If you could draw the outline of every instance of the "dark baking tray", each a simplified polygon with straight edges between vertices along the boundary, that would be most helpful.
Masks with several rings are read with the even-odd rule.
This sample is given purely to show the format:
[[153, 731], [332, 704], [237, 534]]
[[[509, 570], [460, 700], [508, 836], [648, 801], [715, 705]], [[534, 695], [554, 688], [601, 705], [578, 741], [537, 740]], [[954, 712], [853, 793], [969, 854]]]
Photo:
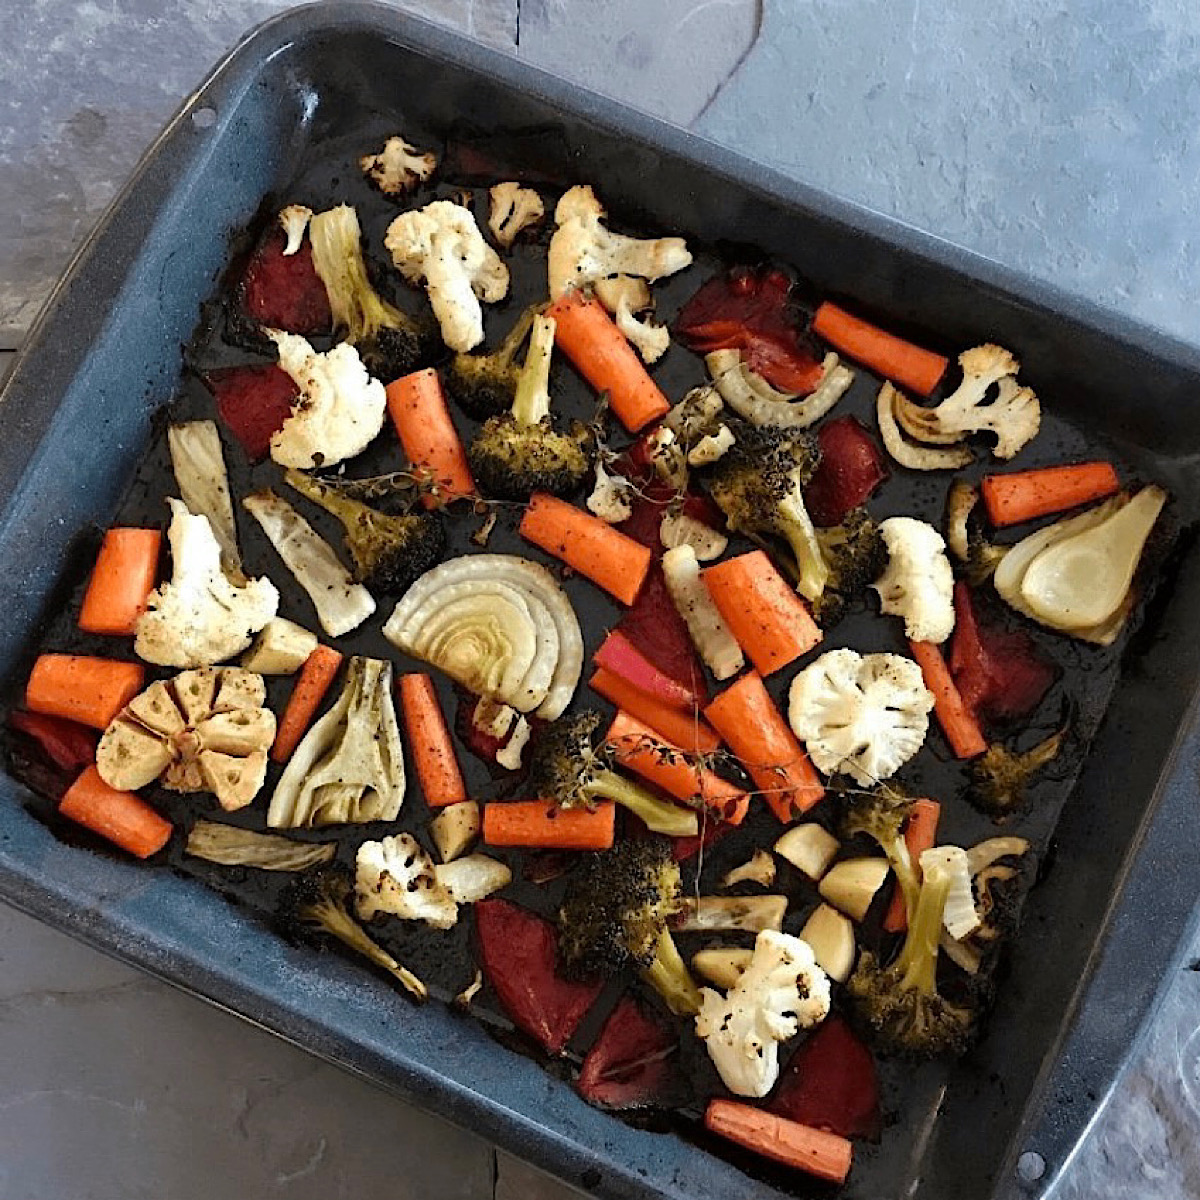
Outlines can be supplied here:
[[[526, 168], [597, 180], [610, 207], [681, 229], [703, 242], [745, 241], [798, 266], [817, 287], [933, 331], [951, 347], [991, 337], [1019, 348], [1026, 372], [1055, 413], [1107, 441], [1125, 463], [1173, 489], [1176, 521], [1186, 527], [1200, 511], [1199, 355], [1192, 349], [917, 232], [804, 187], [702, 140], [577, 89], [449, 33], [377, 5], [325, 4], [295, 11], [262, 27], [232, 54], [168, 127], [59, 285], [0, 396], [6, 436], [0, 446], [0, 550], [9, 568], [0, 578], [0, 672], [12, 687], [78, 571], [78, 531], [115, 510], [151, 434], [151, 417], [178, 389], [181, 352], [226, 260], [230, 233], [249, 221], [263, 197], [294, 176], [307, 151], [394, 113], [398, 126], [494, 135], [531, 130]], [[1055, 1178], [1126, 1058], [1191, 918], [1200, 866], [1200, 812], [1194, 800], [1200, 740], [1194, 709], [1200, 670], [1200, 566], [1185, 533], [1143, 629], [1127, 647], [1121, 683], [1058, 828], [1055, 865], [1035, 892], [987, 1040], [889, 1136], [888, 1172], [867, 1153], [850, 1194], [967, 1197], [1039, 1193]], [[437, 1004], [418, 1009], [339, 958], [288, 945], [197, 882], [65, 845], [24, 810], [22, 789], [0, 778], [0, 895], [9, 902], [383, 1085], [601, 1196], [767, 1197], [778, 1193], [676, 1137], [633, 1129], [585, 1106], [568, 1087]], [[1048, 1169], [1037, 1183], [1019, 1184], [1013, 1163], [1025, 1149], [1042, 1154]]]

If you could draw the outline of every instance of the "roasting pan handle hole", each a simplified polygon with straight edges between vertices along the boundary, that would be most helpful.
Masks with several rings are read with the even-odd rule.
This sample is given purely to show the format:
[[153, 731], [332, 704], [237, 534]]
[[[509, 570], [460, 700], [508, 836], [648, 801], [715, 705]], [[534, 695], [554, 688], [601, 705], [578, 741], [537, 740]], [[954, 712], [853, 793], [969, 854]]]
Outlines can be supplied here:
[[1021, 1182], [1025, 1184], [1034, 1184], [1042, 1178], [1046, 1170], [1046, 1163], [1044, 1158], [1039, 1154], [1033, 1151], [1027, 1151], [1020, 1156], [1017, 1163], [1017, 1173]]
[[207, 105], [196, 109], [192, 112], [190, 117], [193, 127], [198, 130], [206, 130], [212, 128], [217, 120], [217, 113], [214, 107]]

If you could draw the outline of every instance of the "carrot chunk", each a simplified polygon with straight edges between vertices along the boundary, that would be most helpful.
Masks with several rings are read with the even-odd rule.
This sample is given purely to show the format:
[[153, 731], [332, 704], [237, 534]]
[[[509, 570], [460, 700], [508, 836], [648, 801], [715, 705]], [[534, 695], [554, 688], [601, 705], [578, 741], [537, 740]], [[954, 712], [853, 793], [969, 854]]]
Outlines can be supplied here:
[[611, 848], [615, 837], [615, 803], [605, 800], [592, 809], [584, 808], [564, 809], [542, 800], [487, 803], [484, 807], [482, 829], [484, 843], [495, 846], [520, 846], [566, 850], [597, 851]]
[[981, 493], [992, 524], [1001, 527], [1020, 523], [1103, 499], [1115, 494], [1120, 488], [1120, 480], [1112, 464], [1104, 460], [986, 476], [981, 481]]
[[710, 753], [718, 749], [721, 743], [716, 733], [693, 712], [666, 704], [635, 687], [624, 679], [600, 667], [589, 680], [589, 686], [600, 695], [666, 739], [690, 753]]
[[289, 759], [306, 732], [343, 661], [343, 656], [331, 647], [319, 644], [312, 652], [301, 669], [277, 728], [276, 737], [270, 753], [272, 761], [283, 763]]
[[147, 599], [156, 582], [162, 533], [156, 529], [118, 528], [106, 531], [84, 598], [78, 623], [84, 632], [114, 635], [133, 635], [138, 618], [145, 609]]
[[42, 654], [36, 661], [26, 687], [25, 706], [32, 711], [75, 721], [97, 729], [105, 729], [124, 707], [143, 689], [145, 672], [141, 664], [89, 656], [57, 654]]
[[94, 764], [85, 769], [64, 795], [59, 806], [59, 813], [100, 835], [139, 858], [147, 858], [161, 850], [170, 838], [173, 828], [171, 824], [136, 794], [111, 788], [100, 776]]
[[717, 1098], [711, 1100], [705, 1114], [705, 1126], [712, 1132], [772, 1160], [804, 1171], [818, 1178], [839, 1184], [845, 1181], [852, 1167], [853, 1147], [849, 1140], [838, 1135], [809, 1127], [743, 1103]]
[[399, 691], [409, 744], [417, 776], [427, 803], [431, 807], [442, 807], [466, 801], [468, 797], [447, 724], [438, 701], [432, 678], [425, 673], [411, 673], [400, 676]]
[[464, 450], [448, 408], [437, 372], [430, 367], [396, 379], [386, 389], [388, 410], [406, 455], [415, 470], [426, 474], [436, 490], [436, 495], [423, 495], [422, 502], [426, 508], [441, 507], [459, 498], [473, 496], [476, 490]]
[[842, 353], [876, 372], [885, 379], [926, 396], [934, 390], [945, 373], [948, 363], [945, 357], [917, 346], [883, 330], [826, 301], [817, 310], [812, 323], [812, 331]]
[[985, 752], [988, 744], [978, 721], [965, 703], [955, 684], [939, 647], [935, 644], [910, 641], [909, 646], [913, 657], [921, 668], [925, 684], [935, 699], [935, 713], [953, 752], [960, 759], [973, 758]]

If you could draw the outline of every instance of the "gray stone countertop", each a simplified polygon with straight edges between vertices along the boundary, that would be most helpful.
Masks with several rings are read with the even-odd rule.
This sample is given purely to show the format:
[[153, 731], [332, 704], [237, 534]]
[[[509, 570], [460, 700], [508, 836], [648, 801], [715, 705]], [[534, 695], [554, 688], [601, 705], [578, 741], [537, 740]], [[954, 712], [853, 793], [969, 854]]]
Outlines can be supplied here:
[[[964, 0], [954, 6], [911, 0], [636, 0], [592, 0], [416, 0], [406, 6], [583, 84], [705, 133], [801, 178], [1132, 315], [1193, 343], [1200, 342], [1200, 257], [1193, 248], [1200, 205], [1200, 36], [1185, 0], [1071, 0]], [[0, 1200], [199, 1200], [235, 1194], [309, 1200], [387, 1193], [399, 1198], [561, 1200], [574, 1193], [488, 1146], [261, 1032], [8, 910], [0, 911]], [[60, 270], [170, 113], [242, 32], [288, 5], [271, 0], [40, 0], [9, 8], [0, 56], [0, 350], [16, 348]], [[1200, 1196], [1200, 971], [1194, 966], [1163, 982], [1162, 1004], [1056, 1192], [1058, 1200], [1176, 1200]]]

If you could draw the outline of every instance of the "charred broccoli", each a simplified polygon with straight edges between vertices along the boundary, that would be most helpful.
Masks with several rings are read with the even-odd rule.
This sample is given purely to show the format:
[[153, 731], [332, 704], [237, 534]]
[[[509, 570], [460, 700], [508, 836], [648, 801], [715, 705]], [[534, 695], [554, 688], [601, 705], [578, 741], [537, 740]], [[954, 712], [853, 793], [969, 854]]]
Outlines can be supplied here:
[[356, 348], [371, 374], [387, 381], [411, 372], [438, 349], [438, 340], [434, 325], [408, 316], [380, 296], [370, 280], [361, 247], [361, 230], [355, 207], [344, 204], [312, 216], [308, 229], [315, 268], [325, 286], [335, 325]]
[[472, 473], [486, 495], [505, 499], [524, 500], [537, 490], [562, 495], [577, 489], [590, 474], [594, 438], [590, 429], [576, 420], [564, 434], [555, 428], [550, 412], [549, 373], [555, 330], [554, 319], [537, 314], [533, 320], [530, 342], [510, 411], [487, 420], [467, 450]]
[[481, 421], [510, 410], [514, 402], [521, 369], [516, 360], [521, 347], [525, 343], [540, 305], [525, 310], [496, 350], [490, 354], [455, 353], [445, 373], [447, 389], [460, 408], [470, 416]]
[[694, 836], [697, 832], [697, 817], [694, 812], [659, 798], [611, 768], [595, 751], [594, 738], [600, 723], [599, 713], [583, 712], [554, 721], [540, 733], [530, 760], [530, 785], [540, 798], [553, 801], [563, 808], [589, 806], [599, 799], [609, 799], [625, 807], [641, 819], [651, 831], [673, 837]]
[[352, 914], [354, 882], [348, 871], [338, 866], [330, 866], [304, 874], [284, 892], [277, 918], [283, 930], [291, 936], [318, 933], [328, 934], [392, 975], [405, 989], [418, 999], [426, 999], [427, 991], [424, 983], [369, 937]]
[[396, 516], [383, 513], [347, 495], [337, 487], [296, 470], [288, 470], [284, 479], [290, 486], [338, 519], [346, 530], [345, 543], [354, 565], [355, 580], [381, 593], [400, 592], [438, 561], [444, 548], [444, 530], [438, 518], [431, 513], [412, 513]]
[[1026, 787], [1032, 775], [1055, 758], [1060, 750], [1067, 731], [1064, 727], [1024, 753], [1019, 754], [998, 743], [992, 744], [985, 753], [970, 764], [970, 785], [967, 795], [972, 804], [981, 811], [997, 818], [1007, 817], [1022, 804]]
[[855, 1011], [880, 1051], [912, 1058], [930, 1058], [946, 1053], [962, 1053], [968, 1046], [975, 1024], [975, 1002], [956, 1004], [946, 999], [938, 990], [937, 971], [944, 913], [955, 873], [951, 855], [966, 855], [958, 847], [940, 847], [921, 856], [922, 880], [916, 905], [901, 952], [890, 966], [884, 967], [874, 952], [864, 950], [846, 988]]
[[613, 849], [589, 856], [570, 881], [558, 916], [559, 946], [567, 973], [607, 975], [633, 965], [677, 1015], [693, 1016], [700, 1009], [700, 995], [667, 928], [667, 920], [680, 909], [681, 876], [665, 842], [655, 840], [619, 842]]
[[877, 525], [864, 508], [860, 507], [850, 511], [839, 526], [816, 528], [816, 537], [829, 572], [829, 577], [821, 594], [812, 604], [813, 616], [823, 628], [830, 628], [841, 619], [850, 603], [863, 592], [885, 569], [887, 558], [887, 549]]
[[799, 593], [812, 602], [820, 597], [831, 574], [801, 492], [820, 461], [820, 452], [815, 437], [792, 430], [729, 422], [735, 437], [734, 445], [707, 471], [707, 485], [710, 495], [726, 516], [729, 528], [756, 541], [785, 543], [791, 555], [776, 556], [782, 568], [791, 576]]
[[903, 895], [908, 917], [912, 917], [920, 889], [919, 873], [912, 861], [902, 832], [913, 807], [913, 800], [891, 787], [883, 784], [872, 793], [851, 795], [842, 820], [842, 834], [847, 838], [863, 833], [878, 843], [888, 860]]

